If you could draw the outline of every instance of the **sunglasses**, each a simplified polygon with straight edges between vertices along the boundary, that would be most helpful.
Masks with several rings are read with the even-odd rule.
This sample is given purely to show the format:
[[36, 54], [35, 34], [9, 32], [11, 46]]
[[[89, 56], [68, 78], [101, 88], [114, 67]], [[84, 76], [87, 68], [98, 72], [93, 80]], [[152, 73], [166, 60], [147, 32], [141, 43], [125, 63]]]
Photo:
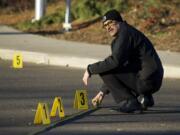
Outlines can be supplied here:
[[116, 24], [117, 22], [113, 20], [110, 20], [110, 21], [103, 23], [103, 28], [107, 28]]

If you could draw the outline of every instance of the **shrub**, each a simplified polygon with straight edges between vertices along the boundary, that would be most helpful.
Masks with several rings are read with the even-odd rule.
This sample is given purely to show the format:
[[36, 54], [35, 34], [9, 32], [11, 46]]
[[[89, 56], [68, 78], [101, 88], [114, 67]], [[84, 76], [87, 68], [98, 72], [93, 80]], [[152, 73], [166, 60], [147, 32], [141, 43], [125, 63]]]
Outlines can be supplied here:
[[113, 1], [107, 0], [78, 0], [78, 2], [76, 1], [75, 0], [72, 4], [72, 13], [75, 19], [87, 19], [98, 16], [101, 16], [106, 12], [111, 9], [116, 9], [121, 12], [122, 12], [127, 9], [128, 5], [128, 0], [111, 0]]

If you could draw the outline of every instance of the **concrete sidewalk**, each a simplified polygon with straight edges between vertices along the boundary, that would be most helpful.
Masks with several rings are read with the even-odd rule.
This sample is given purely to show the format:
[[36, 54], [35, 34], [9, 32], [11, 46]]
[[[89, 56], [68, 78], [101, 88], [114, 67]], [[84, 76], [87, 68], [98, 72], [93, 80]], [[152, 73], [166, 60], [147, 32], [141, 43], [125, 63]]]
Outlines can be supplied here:
[[[53, 39], [31, 34], [25, 33], [20, 32], [12, 28], [5, 26], [0, 26], [0, 58], [10, 60], [12, 60], [14, 53], [18, 52], [22, 53], [24, 62], [31, 62], [35, 63], [53, 65], [73, 67], [80, 68], [86, 68], [88, 64], [96, 62], [100, 60], [102, 60], [110, 54], [110, 47], [108, 46], [99, 45], [91, 44], [76, 42], [66, 41]], [[168, 78], [180, 78], [180, 53], [175, 53], [164, 51], [158, 51], [159, 54], [161, 58], [165, 71], [165, 77]]]

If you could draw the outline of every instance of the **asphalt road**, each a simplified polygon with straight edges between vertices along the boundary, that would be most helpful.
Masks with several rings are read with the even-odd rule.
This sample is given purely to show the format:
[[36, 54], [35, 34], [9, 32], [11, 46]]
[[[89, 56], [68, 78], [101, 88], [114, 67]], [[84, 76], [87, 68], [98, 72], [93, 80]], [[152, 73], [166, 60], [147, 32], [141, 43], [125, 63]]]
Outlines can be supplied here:
[[[34, 125], [33, 122], [38, 102], [47, 102], [50, 110], [52, 105], [53, 101], [56, 96], [61, 96], [65, 110], [65, 115], [70, 115], [78, 112], [78, 110], [73, 109], [73, 104], [75, 91], [81, 89], [86, 89], [88, 92], [89, 104], [90, 106], [90, 100], [96, 93], [101, 83], [102, 83], [98, 76], [92, 77], [87, 88], [82, 83], [83, 70], [75, 69], [67, 67], [56, 67], [40, 65], [30, 64], [25, 63], [24, 68], [22, 69], [13, 69], [11, 66], [11, 62], [0, 60], [0, 135], [26, 135], [43, 129], [42, 135], [59, 135], [61, 134], [78, 135], [82, 134], [87, 135], [93, 134], [94, 135], [100, 134], [107, 135], [125, 134], [140, 135], [150, 135], [154, 134], [159, 135], [180, 135], [180, 84], [179, 86], [180, 80], [169, 79], [165, 79], [162, 87], [160, 91], [154, 95], [156, 106], [141, 114], [124, 114], [110, 111], [110, 107], [115, 105], [111, 95], [106, 96], [101, 108], [93, 112], [69, 121], [64, 124], [60, 124], [53, 126], [47, 130], [43, 130], [48, 126]], [[59, 117], [51, 119], [54, 124]]]

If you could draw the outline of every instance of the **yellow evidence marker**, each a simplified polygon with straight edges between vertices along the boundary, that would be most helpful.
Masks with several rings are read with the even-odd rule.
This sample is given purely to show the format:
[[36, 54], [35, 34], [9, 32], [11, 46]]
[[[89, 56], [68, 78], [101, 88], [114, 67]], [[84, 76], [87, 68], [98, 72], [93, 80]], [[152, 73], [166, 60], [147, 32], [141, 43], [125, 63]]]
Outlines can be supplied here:
[[38, 105], [35, 116], [34, 123], [35, 124], [42, 124], [40, 123], [45, 124], [50, 124], [51, 123], [49, 113], [48, 109], [49, 111], [47, 104], [45, 103], [38, 103]]
[[57, 109], [58, 111], [59, 117], [61, 118], [65, 116], [64, 109], [62, 102], [61, 97], [56, 97], [54, 100], [52, 108], [50, 115], [51, 117], [55, 117], [57, 113]]
[[23, 59], [22, 54], [18, 53], [16, 53], [15, 55], [14, 53], [13, 60], [13, 68], [23, 68]]
[[88, 104], [87, 91], [85, 90], [76, 90], [74, 102], [74, 108], [76, 109], [83, 110], [88, 109]]

